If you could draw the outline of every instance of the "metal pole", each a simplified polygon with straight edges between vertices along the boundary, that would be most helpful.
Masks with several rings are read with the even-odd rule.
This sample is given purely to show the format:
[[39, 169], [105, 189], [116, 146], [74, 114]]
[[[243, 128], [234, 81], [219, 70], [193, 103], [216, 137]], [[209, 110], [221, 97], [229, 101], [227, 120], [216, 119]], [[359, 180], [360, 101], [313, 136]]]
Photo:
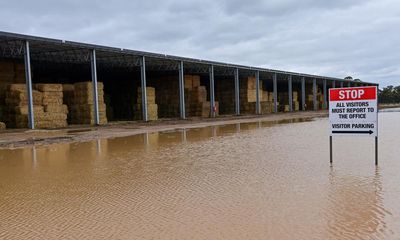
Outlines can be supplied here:
[[336, 81], [332, 81], [332, 88], [336, 88]]
[[349, 80], [348, 85], [348, 87], [351, 87], [351, 82]]
[[184, 79], [184, 64], [182, 60], [179, 64], [179, 81], [180, 105], [180, 118], [182, 119], [186, 119], [185, 110], [185, 96]]
[[277, 95], [278, 95], [277, 92], [277, 75], [275, 72], [273, 75], [273, 94], [274, 108], [274, 112], [276, 113], [278, 112], [278, 108]]
[[146, 66], [145, 57], [143, 56], [142, 55], [140, 63], [141, 71], [141, 85], [142, 103], [142, 117], [143, 121], [148, 121], [147, 100], [147, 95], [146, 72]]
[[375, 136], [375, 165], [378, 166], [378, 138], [379, 137]]
[[333, 155], [332, 140], [332, 136], [330, 136], [330, 162], [331, 166], [333, 162]]
[[214, 67], [212, 64], [210, 67], [210, 117], [215, 117], [215, 110], [214, 112], [215, 104], [215, 98], [214, 81]]
[[25, 44], [24, 54], [25, 68], [25, 72], [26, 84], [28, 99], [28, 127], [31, 129], [35, 129], [34, 118], [33, 102], [32, 89], [32, 79], [31, 72], [30, 53], [30, 46], [28, 41], [26, 41]]
[[313, 81], [313, 99], [314, 111], [317, 111], [318, 110], [317, 99], [317, 89], [316, 78], [314, 78]]
[[343, 88], [344, 86], [344, 84], [342, 80], [340, 83], [340, 88]]
[[93, 98], [94, 104], [94, 111], [95, 121], [95, 125], [99, 125], [100, 124], [99, 117], [98, 95], [97, 73], [96, 58], [96, 51], [93, 49], [91, 53], [91, 70], [92, 80], [93, 92], [94, 100]]
[[305, 90], [305, 77], [302, 77], [301, 80], [301, 93], [302, 91], [301, 97], [302, 95], [301, 99], [302, 109], [304, 111], [306, 110], [305, 106], [306, 102], [305, 99], [306, 101]]
[[261, 114], [260, 107], [260, 95], [259, 90], [260, 86], [259, 71], [256, 71], [255, 75], [256, 79], [256, 114]]
[[288, 78], [288, 95], [289, 107], [289, 111], [292, 112], [293, 110], [293, 97], [292, 82], [292, 75], [289, 75]]
[[239, 76], [239, 70], [237, 67], [235, 70], [234, 76], [235, 74], [235, 109], [236, 115], [240, 115], [240, 93]]
[[323, 96], [324, 94], [323, 99], [323, 108], [326, 109], [327, 107], [327, 81], [325, 78], [323, 81]]

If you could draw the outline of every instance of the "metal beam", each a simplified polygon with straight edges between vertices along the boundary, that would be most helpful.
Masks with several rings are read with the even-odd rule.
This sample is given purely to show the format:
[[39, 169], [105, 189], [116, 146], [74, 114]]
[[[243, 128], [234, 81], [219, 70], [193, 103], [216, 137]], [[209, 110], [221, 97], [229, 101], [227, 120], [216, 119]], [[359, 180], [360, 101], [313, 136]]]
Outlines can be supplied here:
[[180, 118], [182, 119], [186, 119], [185, 108], [185, 98], [184, 74], [184, 64], [182, 60], [179, 65], [179, 93], [180, 101]]
[[235, 109], [236, 115], [240, 115], [240, 92], [239, 75], [239, 70], [240, 69], [236, 68], [234, 73], [235, 89]]
[[30, 46], [28, 41], [26, 41], [24, 46], [25, 50], [24, 52], [25, 70], [26, 86], [28, 99], [28, 127], [31, 129], [35, 129], [34, 116], [33, 104], [32, 87], [31, 63], [30, 60]]
[[288, 95], [289, 107], [289, 111], [292, 112], [293, 110], [293, 96], [292, 83], [293, 85], [292, 80], [292, 75], [289, 75], [288, 78]]
[[145, 56], [142, 56], [141, 61], [140, 59], [141, 77], [141, 86], [142, 104], [142, 120], [147, 122], [148, 120], [147, 100], [147, 92], [146, 73], [146, 61]]
[[210, 117], [215, 117], [215, 113], [214, 108], [215, 110], [215, 97], [214, 80], [214, 67], [212, 64], [209, 69], [210, 79], [209, 78], [210, 82]]
[[318, 110], [317, 95], [317, 87], [316, 78], [313, 78], [313, 105], [314, 105], [313, 107], [314, 111]]
[[305, 105], [306, 103], [305, 88], [306, 86], [305, 81], [305, 77], [302, 77], [301, 80], [301, 97], [302, 95], [301, 100], [302, 108], [301, 108], [304, 112], [306, 109]]
[[93, 49], [91, 52], [91, 72], [92, 80], [93, 92], [94, 100], [93, 98], [94, 104], [94, 109], [95, 125], [99, 125], [100, 124], [99, 117], [98, 95], [97, 73], [96, 58], [96, 50]]
[[326, 109], [327, 107], [327, 81], [325, 78], [323, 81], [323, 96], [324, 94], [323, 99], [323, 108]]
[[255, 72], [256, 84], [256, 114], [261, 114], [260, 103], [260, 92], [259, 94], [260, 86], [260, 82], [259, 71], [257, 71]]
[[273, 98], [274, 104], [273, 102], [274, 106], [274, 113], [277, 113], [278, 112], [277, 97], [278, 93], [277, 95], [277, 75], [275, 72], [273, 75]]

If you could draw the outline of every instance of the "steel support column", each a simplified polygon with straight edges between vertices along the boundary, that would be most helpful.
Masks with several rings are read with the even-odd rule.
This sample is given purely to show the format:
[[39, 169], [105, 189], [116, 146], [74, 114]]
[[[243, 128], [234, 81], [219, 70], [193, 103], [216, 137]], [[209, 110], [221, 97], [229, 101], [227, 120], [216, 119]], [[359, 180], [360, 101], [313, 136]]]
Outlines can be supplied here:
[[313, 105], [314, 105], [313, 107], [314, 111], [318, 110], [317, 97], [317, 82], [316, 78], [313, 78]]
[[239, 70], [240, 69], [236, 68], [234, 73], [235, 81], [235, 109], [236, 115], [240, 115], [240, 93], [239, 76]]
[[351, 87], [351, 82], [349, 80], [348, 85], [348, 87]]
[[302, 77], [301, 80], [301, 104], [302, 106], [301, 108], [304, 112], [306, 109], [305, 105], [306, 103], [305, 88], [306, 86], [305, 81], [305, 77]]
[[293, 110], [293, 92], [292, 88], [293, 86], [292, 79], [292, 75], [289, 75], [288, 78], [288, 95], [289, 107], [289, 111], [292, 112]]
[[214, 67], [212, 64], [209, 69], [210, 79], [209, 78], [210, 82], [210, 117], [215, 117], [215, 97], [214, 74]]
[[142, 104], [142, 120], [147, 122], [148, 120], [147, 100], [147, 92], [146, 73], [146, 63], [145, 58], [146, 57], [142, 56], [140, 61], [141, 75], [141, 86]]
[[325, 78], [323, 81], [323, 96], [324, 94], [323, 99], [323, 108], [326, 109], [327, 107], [327, 81]]
[[277, 97], [278, 93], [277, 95], [277, 75], [275, 72], [273, 75], [273, 98], [274, 104], [273, 102], [274, 106], [274, 113], [277, 113], [278, 112]]
[[343, 88], [344, 86], [344, 84], [342, 80], [340, 83], [340, 88]]
[[255, 75], [256, 81], [256, 114], [261, 114], [260, 103], [260, 95], [259, 90], [260, 86], [259, 71], [256, 71]]
[[332, 88], [336, 88], [336, 81], [332, 81]]
[[179, 64], [179, 88], [180, 106], [180, 118], [182, 119], [186, 119], [185, 108], [185, 95], [184, 86], [184, 64], [182, 60]]
[[91, 52], [91, 74], [92, 80], [93, 92], [94, 100], [93, 98], [94, 104], [94, 111], [95, 121], [95, 125], [99, 125], [100, 124], [99, 117], [99, 112], [98, 97], [98, 93], [97, 74], [96, 53], [96, 50], [93, 49]]
[[33, 102], [32, 91], [32, 78], [31, 71], [30, 52], [30, 46], [28, 41], [26, 41], [24, 46], [24, 50], [25, 72], [26, 84], [28, 100], [28, 127], [31, 129], [35, 129], [34, 118]]

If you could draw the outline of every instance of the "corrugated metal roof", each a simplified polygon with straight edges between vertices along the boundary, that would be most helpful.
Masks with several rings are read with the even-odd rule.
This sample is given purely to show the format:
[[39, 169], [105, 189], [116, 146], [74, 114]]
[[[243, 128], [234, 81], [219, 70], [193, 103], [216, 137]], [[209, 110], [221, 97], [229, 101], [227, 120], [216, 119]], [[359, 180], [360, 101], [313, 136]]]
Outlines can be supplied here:
[[[182, 61], [186, 64], [191, 65], [213, 65], [217, 67], [228, 68], [237, 68], [241, 70], [252, 71], [260, 71], [260, 73], [273, 73], [310, 78], [324, 79], [334, 81], [350, 82], [348, 80], [324, 76], [264, 68], [256, 67], [227, 63], [198, 59], [141, 51], [120, 48], [110, 47], [84, 43], [55, 39], [40, 37], [0, 31], [0, 56], [5, 57], [22, 56], [21, 49], [24, 41], [29, 41], [30, 45], [32, 59], [67, 62], [87, 62], [89, 58], [89, 52], [94, 49], [97, 53], [98, 62], [117, 62], [124, 63], [128, 65], [138, 65], [138, 58], [144, 56], [155, 64], [166, 64], [166, 62], [177, 62]], [[363, 83], [377, 85], [376, 83], [362, 82]]]

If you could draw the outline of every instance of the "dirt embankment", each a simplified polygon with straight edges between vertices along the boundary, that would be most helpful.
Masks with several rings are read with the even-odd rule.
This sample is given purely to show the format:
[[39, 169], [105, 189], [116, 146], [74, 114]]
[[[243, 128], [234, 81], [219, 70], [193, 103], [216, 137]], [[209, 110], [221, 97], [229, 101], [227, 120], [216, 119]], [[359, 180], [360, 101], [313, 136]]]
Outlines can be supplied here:
[[230, 124], [254, 122], [262, 121], [263, 122], [271, 122], [294, 119], [324, 117], [328, 115], [327, 111], [310, 112], [281, 113], [259, 116], [230, 116], [218, 117], [213, 119], [209, 118], [196, 118], [185, 120], [164, 120], [152, 122], [119, 122], [111, 123], [105, 126], [79, 126], [73, 125], [65, 129], [51, 130], [7, 130], [0, 133], [0, 149], [8, 149], [25, 147], [30, 146], [39, 146], [60, 143], [82, 142], [106, 138], [111, 138], [122, 137], [140, 134], [148, 132], [166, 131], [204, 127]]
[[378, 107], [380, 109], [395, 108], [400, 108], [400, 103], [393, 103], [391, 104], [379, 104]]

